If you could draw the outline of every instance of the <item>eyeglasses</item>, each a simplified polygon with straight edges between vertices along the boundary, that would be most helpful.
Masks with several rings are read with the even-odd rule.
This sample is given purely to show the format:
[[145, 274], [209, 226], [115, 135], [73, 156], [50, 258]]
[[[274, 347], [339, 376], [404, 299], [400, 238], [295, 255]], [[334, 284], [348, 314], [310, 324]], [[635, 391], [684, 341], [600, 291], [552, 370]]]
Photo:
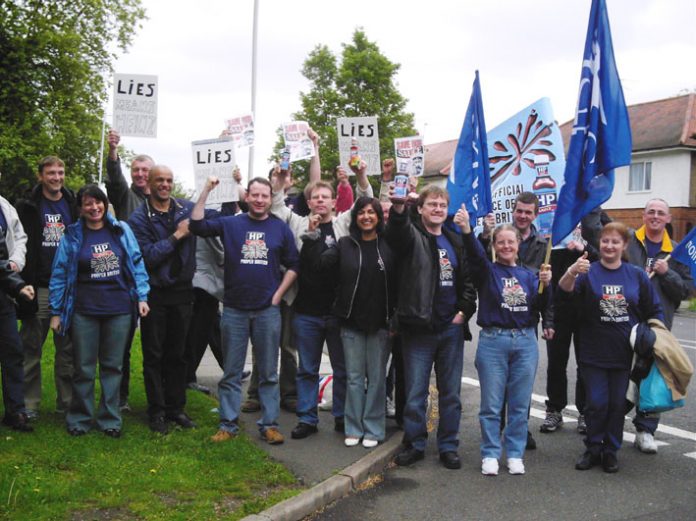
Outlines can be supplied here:
[[668, 215], [668, 213], [660, 210], [649, 210], [645, 212], [646, 215], [651, 216], [657, 216], [664, 217]]

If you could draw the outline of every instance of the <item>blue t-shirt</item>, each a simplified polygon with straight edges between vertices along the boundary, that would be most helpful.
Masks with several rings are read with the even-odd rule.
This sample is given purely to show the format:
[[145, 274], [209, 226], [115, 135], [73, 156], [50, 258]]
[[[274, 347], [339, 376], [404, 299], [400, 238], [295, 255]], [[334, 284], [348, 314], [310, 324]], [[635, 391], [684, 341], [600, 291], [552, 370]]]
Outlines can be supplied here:
[[457, 300], [457, 294], [455, 281], [458, 262], [455, 251], [452, 245], [445, 235], [436, 236], [436, 242], [438, 250], [439, 264], [438, 282], [435, 291], [433, 305], [433, 324], [436, 329], [439, 329], [451, 322], [457, 312], [456, 306]]
[[3, 236], [6, 236], [8, 225], [7, 221], [1, 208], [0, 209], [0, 234], [1, 232]]
[[83, 240], [78, 257], [78, 269], [75, 306], [75, 312], [86, 315], [107, 316], [131, 313], [133, 308], [125, 276], [125, 252], [117, 235], [106, 227], [99, 230], [91, 230], [83, 227]]
[[606, 268], [599, 261], [591, 264], [589, 272], [581, 275], [577, 278], [574, 291], [579, 317], [577, 338], [578, 346], [578, 363], [603, 368], [630, 369], [633, 355], [629, 340], [631, 328], [639, 322], [654, 318], [663, 319], [662, 307], [646, 273], [638, 267], [625, 262], [615, 269]]
[[51, 201], [42, 196], [40, 204], [40, 214], [43, 222], [41, 246], [39, 258], [38, 285], [42, 287], [48, 287], [54, 258], [58, 246], [65, 230], [68, 225], [72, 224], [72, 219], [70, 209], [68, 204], [64, 198], [57, 201]]
[[662, 242], [657, 243], [645, 238], [645, 246], [647, 254], [646, 262], [644, 267], [646, 272], [650, 273], [653, 269], [654, 263], [658, 255], [662, 249]]
[[191, 219], [190, 228], [194, 234], [204, 236], [220, 236], [225, 250], [225, 283], [224, 306], [242, 310], [256, 310], [265, 308], [271, 305], [272, 296], [278, 288], [283, 277], [282, 266], [289, 270], [298, 271], [299, 257], [292, 232], [286, 223], [271, 215], [263, 220], [252, 219], [246, 213], [235, 216], [225, 216], [197, 221]]
[[479, 241], [472, 234], [462, 234], [464, 246], [467, 252], [473, 281], [478, 290], [479, 306], [477, 317], [477, 324], [482, 327], [498, 327], [507, 329], [537, 327], [540, 314], [549, 301], [551, 288], [547, 287], [540, 296], [538, 292], [539, 277], [527, 268], [520, 266], [510, 266], [489, 260]]

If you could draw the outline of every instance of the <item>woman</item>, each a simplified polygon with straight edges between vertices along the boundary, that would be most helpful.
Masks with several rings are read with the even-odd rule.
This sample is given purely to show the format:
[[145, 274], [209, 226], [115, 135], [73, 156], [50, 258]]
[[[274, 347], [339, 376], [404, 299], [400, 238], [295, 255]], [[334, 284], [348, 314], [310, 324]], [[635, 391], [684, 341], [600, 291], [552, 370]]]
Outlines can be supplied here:
[[662, 307], [648, 277], [642, 269], [621, 260], [629, 242], [629, 231], [623, 223], [611, 222], [601, 229], [599, 243], [599, 261], [590, 264], [585, 255], [568, 268], [559, 282], [559, 313], [571, 314], [578, 323], [577, 351], [579, 367], [586, 391], [585, 419], [587, 426], [585, 441], [586, 449], [576, 464], [576, 470], [586, 470], [601, 463], [605, 472], [613, 473], [619, 470], [617, 454], [622, 442], [626, 395], [633, 355], [629, 340], [632, 327], [651, 318], [663, 320]]
[[[492, 233], [492, 243], [497, 262], [490, 261], [478, 240], [473, 236], [467, 211], [460, 208], [453, 221], [463, 230], [463, 243], [470, 260], [472, 278], [477, 286], [479, 298], [478, 324], [481, 328], [475, 362], [480, 381], [481, 401], [479, 417], [482, 434], [481, 450], [483, 475], [497, 475], [502, 449], [500, 429], [503, 404], [506, 397], [508, 401], [507, 420], [504, 435], [509, 474], [518, 475], [525, 473], [523, 458], [527, 442], [528, 422], [528, 410], [538, 361], [537, 326], [540, 314], [545, 311], [549, 300], [551, 273], [548, 265], [542, 266], [538, 276], [526, 268], [516, 264], [520, 240], [519, 233], [512, 225], [501, 225]], [[552, 335], [552, 331], [546, 328], [543, 333], [548, 337]], [[539, 294], [540, 282], [544, 290]]]
[[81, 218], [68, 227], [59, 245], [54, 262], [49, 288], [52, 330], [61, 334], [70, 333], [72, 338], [74, 367], [73, 384], [73, 398], [66, 418], [68, 432], [73, 436], [83, 435], [90, 429], [94, 415], [94, 384], [96, 363], [100, 366], [101, 397], [95, 420], [98, 427], [108, 437], [120, 438], [122, 422], [119, 410], [119, 391], [123, 358], [130, 327], [136, 311], [143, 317], [149, 312], [147, 297], [149, 290], [148, 277], [138, 244], [130, 228], [125, 222], [116, 220], [107, 213], [108, 198], [99, 187], [92, 184], [82, 188], [76, 196]]
[[338, 289], [332, 312], [341, 319], [341, 337], [343, 345], [347, 378], [345, 409], [345, 445], [351, 447], [361, 442], [365, 448], [375, 447], [385, 437], [385, 396], [386, 364], [388, 356], [388, 323], [394, 307], [395, 269], [391, 249], [381, 237], [384, 227], [384, 220], [381, 206], [378, 200], [370, 197], [359, 197], [351, 211], [350, 235], [340, 238], [337, 247], [327, 247], [325, 242], [318, 239], [319, 216], [310, 217], [307, 234], [303, 238], [304, 243], [301, 254], [309, 265], [318, 270], [337, 269]]

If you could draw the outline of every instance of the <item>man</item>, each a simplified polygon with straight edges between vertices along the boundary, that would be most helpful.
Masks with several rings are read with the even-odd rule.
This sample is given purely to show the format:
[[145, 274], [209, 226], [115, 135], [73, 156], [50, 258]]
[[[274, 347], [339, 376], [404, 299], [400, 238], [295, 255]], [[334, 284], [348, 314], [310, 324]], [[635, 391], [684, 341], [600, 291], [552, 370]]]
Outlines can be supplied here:
[[[338, 319], [331, 313], [337, 282], [331, 275], [313, 272], [301, 259], [300, 271], [297, 288], [297, 295], [294, 299], [294, 315], [292, 321], [293, 334], [299, 357], [297, 380], [298, 403], [297, 410], [298, 423], [290, 435], [295, 439], [303, 439], [318, 431], [317, 399], [319, 388], [319, 372], [324, 342], [326, 342], [333, 372], [333, 398], [332, 409], [335, 430], [344, 433], [344, 410], [346, 387], [346, 373]], [[336, 200], [332, 186], [320, 180], [320, 166], [318, 136], [312, 131], [310, 135], [315, 143], [315, 154], [310, 164], [310, 182], [305, 190], [305, 195], [310, 211], [310, 216], [301, 217], [282, 204], [280, 191], [285, 182], [285, 173], [278, 171], [274, 181], [274, 201], [271, 211], [289, 225], [294, 235], [298, 249], [302, 248], [301, 236], [307, 232], [309, 219], [319, 220], [317, 231], [327, 248], [349, 233], [350, 212], [345, 212], [337, 217], [332, 216]], [[366, 163], [362, 161], [360, 166], [353, 169], [357, 178], [357, 196], [372, 196], [372, 190], [366, 176]]]
[[155, 165], [150, 169], [148, 185], [150, 193], [144, 204], [135, 210], [128, 221], [139, 243], [150, 278], [149, 314], [141, 320], [141, 332], [143, 356], [143, 371], [148, 407], [149, 426], [152, 431], [165, 434], [169, 431], [168, 420], [184, 428], [194, 428], [195, 424], [184, 411], [186, 400], [186, 376], [185, 343], [192, 311], [193, 293], [192, 280], [195, 270], [195, 256], [196, 240], [189, 230], [189, 220], [193, 204], [189, 201], [172, 198], [171, 193], [174, 184], [173, 173], [166, 165]]
[[209, 192], [220, 182], [214, 177], [209, 177], [192, 212], [191, 230], [199, 236], [220, 236], [225, 250], [225, 287], [223, 316], [221, 322], [224, 368], [224, 374], [219, 384], [220, 416], [219, 430], [211, 439], [214, 443], [233, 439], [239, 431], [238, 421], [241, 402], [241, 379], [250, 336], [257, 366], [262, 416], [257, 423], [262, 437], [269, 444], [283, 444], [284, 438], [278, 429], [279, 395], [277, 370], [281, 323], [279, 304], [284, 294], [296, 279], [299, 259], [292, 234], [286, 224], [270, 214], [272, 195], [271, 183], [263, 178], [254, 178], [249, 182], [247, 194], [248, 213], [205, 220], [204, 209]]
[[[118, 132], [112, 129], [108, 135], [109, 152], [106, 167], [107, 174], [106, 185], [107, 194], [118, 219], [127, 221], [135, 210], [144, 203], [150, 192], [148, 183], [149, 173], [154, 164], [154, 160], [149, 155], [137, 155], [131, 162], [130, 166], [132, 183], [129, 188], [121, 169], [121, 164], [117, 148], [120, 141], [120, 136]], [[124, 353], [120, 391], [119, 407], [123, 411], [131, 410], [128, 403], [130, 374], [130, 357], [132, 341], [138, 321], [134, 320], [129, 335]]]
[[[693, 284], [689, 268], [673, 259], [666, 259], [676, 245], [670, 238], [665, 228], [671, 221], [670, 207], [663, 199], [655, 198], [648, 201], [642, 214], [643, 226], [636, 230], [631, 238], [626, 252], [630, 263], [645, 269], [651, 277], [651, 281], [658, 295], [663, 309], [666, 327], [671, 330], [675, 311], [683, 300], [688, 297]], [[653, 438], [659, 422], [659, 414], [655, 414], [636, 412], [633, 422], [637, 432], [634, 444], [642, 453], [653, 454], [657, 453], [657, 445]]]
[[[22, 279], [37, 289], [36, 298], [31, 306], [20, 305], [19, 318], [23, 320], [20, 332], [24, 354], [24, 391], [27, 416], [31, 419], [37, 417], [41, 398], [41, 361], [42, 347], [48, 333], [50, 320], [48, 300], [48, 287], [54, 257], [65, 228], [77, 219], [77, 211], [74, 194], [64, 187], [65, 175], [64, 161], [55, 156], [47, 156], [38, 163], [38, 184], [34, 186], [24, 199], [19, 200], [16, 206], [19, 218], [28, 237], [26, 263], [21, 273]], [[68, 411], [72, 395], [72, 346], [69, 336], [54, 334], [55, 360], [56, 411], [62, 414]]]
[[[544, 262], [547, 246], [547, 239], [539, 236], [533, 222], [537, 218], [539, 203], [538, 198], [531, 192], [523, 192], [518, 194], [514, 203], [512, 213], [513, 225], [519, 232], [521, 239], [518, 254], [519, 264], [537, 273]], [[495, 220], [493, 214], [488, 214], [484, 219], [484, 228], [479, 238], [486, 249], [490, 248], [490, 237], [495, 225]], [[544, 338], [549, 339], [553, 337], [552, 311], [549, 309], [545, 315], [545, 321]], [[536, 443], [531, 433], [528, 430], [527, 450], [536, 450]]]
[[106, 183], [107, 195], [114, 208], [118, 220], [128, 220], [134, 211], [145, 202], [150, 192], [148, 181], [150, 171], [154, 165], [153, 159], [147, 155], [138, 155], [133, 158], [130, 166], [132, 183], [129, 188], [121, 169], [121, 165], [117, 147], [120, 141], [120, 136], [116, 130], [110, 130], [108, 138], [109, 153], [107, 159], [107, 176]]
[[406, 211], [405, 200], [392, 197], [392, 205], [386, 231], [386, 238], [402, 262], [396, 316], [402, 336], [402, 349], [406, 386], [406, 402], [403, 415], [404, 448], [395, 461], [397, 465], [410, 465], [424, 458], [427, 434], [426, 409], [431, 370], [434, 364], [439, 397], [439, 410], [440, 416], [437, 439], [440, 460], [447, 469], [457, 469], [461, 467], [458, 451], [458, 435], [461, 413], [460, 389], [463, 364], [464, 339], [471, 340], [467, 322], [475, 311], [476, 292], [471, 280], [461, 238], [443, 227], [447, 215], [449, 196], [445, 189], [429, 184], [420, 194], [417, 205], [419, 218], [412, 221]]

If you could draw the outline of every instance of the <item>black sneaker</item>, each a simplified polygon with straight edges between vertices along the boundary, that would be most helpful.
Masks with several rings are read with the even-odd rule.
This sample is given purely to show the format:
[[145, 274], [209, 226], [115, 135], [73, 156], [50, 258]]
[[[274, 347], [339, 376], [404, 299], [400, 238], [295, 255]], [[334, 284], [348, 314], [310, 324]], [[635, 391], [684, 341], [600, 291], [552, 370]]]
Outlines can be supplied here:
[[291, 439], [302, 439], [306, 438], [312, 434], [317, 433], [318, 429], [316, 425], [300, 422], [291, 432]]
[[528, 431], [527, 437], [526, 450], [535, 450], [537, 447], [536, 441], [534, 439], [530, 431]]
[[587, 449], [577, 461], [574, 467], [578, 470], [588, 470], [593, 467], [600, 464], [601, 460], [600, 455], [595, 455]]
[[164, 435], [168, 434], [169, 430], [169, 425], [165, 420], [164, 415], [156, 415], [158, 416], [151, 417], [149, 421], [149, 427], [151, 431]]
[[174, 415], [167, 415], [165, 420], [172, 422], [185, 429], [191, 429], [196, 427], [196, 425], [186, 413], [182, 412]]
[[580, 434], [586, 434], [587, 430], [587, 426], [586, 422], [585, 417], [583, 414], [579, 414], [578, 419], [577, 428], [577, 432]]
[[461, 469], [461, 462], [459, 457], [457, 453], [453, 451], [446, 452], [440, 453], [439, 458], [445, 468], [450, 469]]
[[121, 430], [117, 429], [107, 429], [103, 431], [103, 432], [105, 436], [113, 438], [120, 438], [121, 436]]
[[86, 431], [76, 428], [69, 428], [68, 431], [69, 435], [73, 437], [77, 437], [81, 436], [86, 435]]
[[33, 432], [33, 427], [29, 424], [29, 420], [26, 414], [22, 412], [10, 415], [7, 415], [3, 418], [2, 423], [7, 426], [16, 431], [23, 432]]
[[545, 433], [550, 433], [555, 431], [561, 427], [563, 423], [563, 418], [561, 412], [551, 411], [547, 411], [545, 419], [540, 428], [540, 432]]
[[344, 434], [345, 430], [345, 421], [343, 417], [336, 417], [334, 421], [334, 430], [339, 433]]
[[424, 452], [416, 449], [413, 447], [408, 447], [404, 449], [396, 456], [395, 461], [396, 465], [403, 466], [407, 466], [411, 465], [416, 462], [424, 459]]

